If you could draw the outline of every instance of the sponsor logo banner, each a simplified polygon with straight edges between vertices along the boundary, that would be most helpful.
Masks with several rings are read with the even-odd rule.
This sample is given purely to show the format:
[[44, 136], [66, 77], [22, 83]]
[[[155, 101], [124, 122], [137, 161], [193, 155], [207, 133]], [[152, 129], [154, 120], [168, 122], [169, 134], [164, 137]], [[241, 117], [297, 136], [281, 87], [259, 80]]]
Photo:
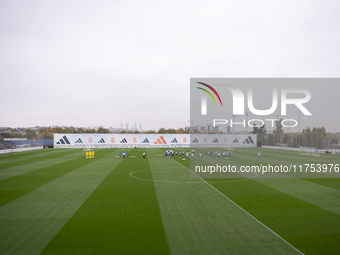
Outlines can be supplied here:
[[170, 146], [189, 146], [190, 137], [189, 134], [54, 134], [54, 147], [77, 147], [93, 146], [110, 147], [133, 146], [150, 146], [155, 147], [159, 146], [163, 147]]

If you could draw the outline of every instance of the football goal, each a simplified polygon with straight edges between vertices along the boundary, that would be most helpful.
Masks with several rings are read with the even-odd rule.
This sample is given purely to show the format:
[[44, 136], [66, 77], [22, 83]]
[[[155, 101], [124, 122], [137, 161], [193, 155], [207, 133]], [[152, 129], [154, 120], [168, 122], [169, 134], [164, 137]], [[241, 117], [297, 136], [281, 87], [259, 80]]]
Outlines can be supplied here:
[[318, 148], [312, 147], [301, 147], [300, 150], [300, 155], [308, 155], [318, 157], [322, 156], [321, 155], [317, 149]]
[[276, 147], [279, 149], [287, 149], [288, 148], [288, 144], [280, 143], [276, 143]]
[[94, 149], [94, 147], [92, 146], [87, 146], [83, 148], [83, 151], [86, 151], [84, 152], [89, 151], [93, 151]]
[[233, 145], [232, 147], [225, 147], [222, 149], [226, 151], [230, 150], [234, 150], [234, 149]]

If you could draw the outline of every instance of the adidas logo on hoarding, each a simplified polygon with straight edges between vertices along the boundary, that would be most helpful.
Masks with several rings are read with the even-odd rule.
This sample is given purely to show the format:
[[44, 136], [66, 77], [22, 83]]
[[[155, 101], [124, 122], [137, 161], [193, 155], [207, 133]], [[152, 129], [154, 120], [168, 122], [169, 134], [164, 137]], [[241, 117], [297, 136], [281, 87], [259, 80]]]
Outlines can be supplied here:
[[127, 143], [127, 141], [124, 137], [123, 140], [120, 141], [120, 143]]
[[247, 136], [249, 137], [244, 140], [246, 141], [243, 141], [243, 145], [244, 144], [246, 143], [247, 144], [254, 144], [254, 142], [252, 138], [250, 137], [252, 136]]
[[55, 144], [70, 144], [70, 143], [66, 136], [63, 136], [62, 139], [61, 139]]
[[193, 143], [198, 143], [198, 141], [196, 137], [192, 142]]
[[218, 139], [216, 138], [211, 142], [214, 143], [219, 143]]
[[105, 143], [105, 141], [102, 137], [98, 142], [99, 143]]
[[232, 142], [233, 143], [239, 143], [236, 137]]
[[170, 142], [173, 143], [178, 143], [177, 139], [175, 138]]
[[156, 144], [167, 144], [167, 143], [163, 136], [161, 136], [153, 143]]
[[141, 142], [144, 143], [149, 143], [148, 139], [146, 138]]
[[76, 143], [83, 143], [81, 139], [79, 137], [79, 139], [74, 142]]

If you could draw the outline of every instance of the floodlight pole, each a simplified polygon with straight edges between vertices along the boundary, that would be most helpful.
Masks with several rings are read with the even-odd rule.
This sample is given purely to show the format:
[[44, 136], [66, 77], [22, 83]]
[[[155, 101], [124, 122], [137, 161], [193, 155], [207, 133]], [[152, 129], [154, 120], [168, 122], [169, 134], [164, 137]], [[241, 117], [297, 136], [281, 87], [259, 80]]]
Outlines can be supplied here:
[[316, 132], [316, 150], [317, 148], [317, 130]]

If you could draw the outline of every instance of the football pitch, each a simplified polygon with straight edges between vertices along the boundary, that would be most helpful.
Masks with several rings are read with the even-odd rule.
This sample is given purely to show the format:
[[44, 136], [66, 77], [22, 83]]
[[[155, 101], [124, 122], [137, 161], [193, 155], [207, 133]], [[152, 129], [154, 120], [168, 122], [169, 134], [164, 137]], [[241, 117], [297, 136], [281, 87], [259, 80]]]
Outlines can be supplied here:
[[[128, 158], [124, 160], [118, 156], [122, 149], [95, 149], [95, 159], [85, 159], [85, 153], [80, 149], [50, 149], [0, 155], [0, 254], [265, 254], [340, 254], [340, 178], [300, 179], [292, 178], [270, 179], [261, 178], [213, 179], [190, 178], [190, 160], [183, 160], [179, 157], [169, 158], [164, 157], [164, 149], [128, 149]], [[257, 158], [258, 148], [237, 148], [232, 153], [230, 161], [236, 164], [279, 164], [286, 162], [297, 164], [313, 163], [340, 164], [340, 155], [324, 155], [320, 158], [309, 156], [300, 156], [299, 152], [261, 149], [261, 160]], [[146, 160], [141, 156], [146, 151]]]

